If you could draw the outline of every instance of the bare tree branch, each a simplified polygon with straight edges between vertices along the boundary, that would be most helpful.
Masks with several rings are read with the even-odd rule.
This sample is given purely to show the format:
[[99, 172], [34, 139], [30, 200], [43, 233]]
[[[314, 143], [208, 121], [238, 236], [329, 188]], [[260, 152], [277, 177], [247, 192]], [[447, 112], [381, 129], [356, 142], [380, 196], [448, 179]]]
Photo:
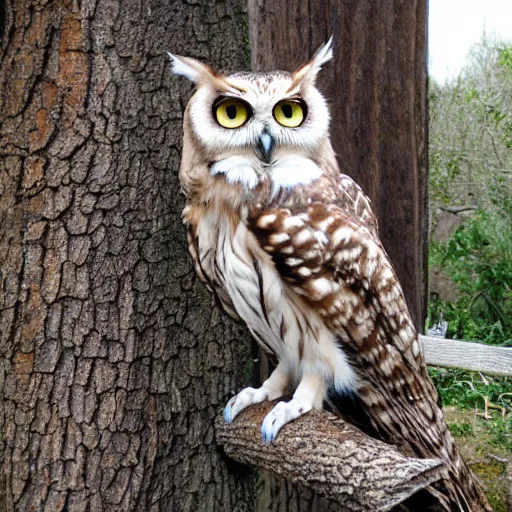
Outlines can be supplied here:
[[226, 453], [235, 460], [273, 473], [292, 482], [306, 486], [319, 495], [342, 504], [344, 510], [357, 511], [384, 511], [389, 510], [442, 477], [445, 470], [441, 460], [407, 458], [393, 447], [366, 435], [353, 426], [326, 412], [311, 412], [284, 427], [274, 444], [270, 445], [261, 443], [260, 428], [263, 419], [275, 403], [266, 402], [246, 409], [232, 424], [226, 424], [221, 415], [217, 418], [216, 425], [217, 442], [223, 446]]
[[449, 213], [453, 213], [455, 214], [460, 213], [465, 211], [469, 211], [476, 210], [478, 207], [475, 205], [456, 205], [452, 206], [441, 206], [438, 208]]

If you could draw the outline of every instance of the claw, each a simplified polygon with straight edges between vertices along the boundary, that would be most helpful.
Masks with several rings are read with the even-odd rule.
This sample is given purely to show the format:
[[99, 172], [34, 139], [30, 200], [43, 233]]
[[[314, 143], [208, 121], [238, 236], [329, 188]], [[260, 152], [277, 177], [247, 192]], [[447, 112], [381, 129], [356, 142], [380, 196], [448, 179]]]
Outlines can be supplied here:
[[226, 423], [231, 423], [240, 412], [249, 406], [253, 404], [261, 402], [268, 397], [268, 391], [262, 388], [255, 389], [250, 387], [244, 389], [237, 395], [229, 400], [224, 410], [224, 419]]
[[267, 421], [268, 415], [261, 427], [262, 442], [266, 444], [272, 444], [275, 440], [277, 436], [279, 429], [275, 429], [275, 420], [272, 422]]
[[238, 394], [230, 399], [224, 409], [224, 413], [223, 414], [225, 422], [229, 424], [233, 421], [240, 410], [234, 407], [237, 400]]
[[306, 413], [312, 409], [312, 404], [304, 400], [295, 398], [288, 402], [279, 402], [265, 417], [261, 427], [262, 443], [270, 444], [274, 442], [279, 432], [283, 426]]
[[232, 422], [232, 408], [230, 404], [228, 403], [224, 409], [224, 414], [223, 412], [224, 420], [228, 424]]

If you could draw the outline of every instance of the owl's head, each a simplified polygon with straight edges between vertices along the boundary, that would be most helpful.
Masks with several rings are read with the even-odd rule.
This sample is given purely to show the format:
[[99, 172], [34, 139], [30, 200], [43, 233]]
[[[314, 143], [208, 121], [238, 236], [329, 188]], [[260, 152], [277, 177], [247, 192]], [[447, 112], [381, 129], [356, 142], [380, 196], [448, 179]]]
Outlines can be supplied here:
[[254, 154], [267, 164], [284, 153], [291, 152], [311, 156], [328, 134], [329, 122], [329, 112], [323, 96], [315, 86], [316, 77], [322, 66], [332, 58], [332, 38], [319, 49], [310, 62], [293, 73], [279, 71], [266, 73], [241, 72], [225, 76], [208, 66], [194, 59], [170, 54], [174, 74], [185, 76], [196, 84], [196, 90], [187, 107], [185, 122], [192, 131], [193, 138], [210, 161], [235, 155]]

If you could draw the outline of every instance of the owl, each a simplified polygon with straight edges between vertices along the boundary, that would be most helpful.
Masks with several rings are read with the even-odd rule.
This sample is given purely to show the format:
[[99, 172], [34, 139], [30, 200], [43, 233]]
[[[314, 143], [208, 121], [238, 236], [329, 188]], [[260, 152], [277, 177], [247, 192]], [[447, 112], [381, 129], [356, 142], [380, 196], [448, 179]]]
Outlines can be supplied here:
[[397, 277], [379, 238], [377, 222], [368, 198], [350, 177], [341, 173], [329, 138], [330, 120], [328, 105], [315, 84], [319, 71], [332, 57], [332, 38], [307, 64], [292, 73], [284, 72], [223, 74], [194, 59], [170, 54], [173, 73], [192, 80], [197, 87], [185, 110], [182, 157], [179, 178], [187, 203], [182, 216], [187, 227], [189, 248], [198, 276], [214, 294], [221, 308], [232, 317], [243, 322], [262, 348], [276, 357], [278, 363], [271, 376], [258, 388], [247, 387], [229, 400], [224, 411], [225, 422], [231, 422], [244, 408], [256, 403], [292, 395], [290, 400], [279, 401], [260, 425], [263, 442], [272, 443], [284, 425], [313, 409], [321, 409], [325, 401], [344, 404], [335, 398], [350, 397], [360, 414], [354, 414], [359, 426], [369, 434], [398, 446], [408, 456], [443, 458], [449, 471], [445, 480], [429, 489], [446, 510], [490, 510], [475, 480], [456, 449], [437, 402], [437, 392], [428, 376], [418, 338]]

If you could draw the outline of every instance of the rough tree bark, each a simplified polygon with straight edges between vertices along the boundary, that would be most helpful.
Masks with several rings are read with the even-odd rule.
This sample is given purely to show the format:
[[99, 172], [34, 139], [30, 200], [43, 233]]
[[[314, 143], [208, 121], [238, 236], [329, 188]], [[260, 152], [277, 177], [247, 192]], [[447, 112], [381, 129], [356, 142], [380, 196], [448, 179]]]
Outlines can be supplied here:
[[244, 2], [237, 0], [197, 1], [79, 0], [43, 1], [10, 0], [0, 3], [3, 31], [0, 53], [0, 394], [1, 458], [0, 511], [211, 511], [251, 510], [255, 477], [248, 471], [228, 471], [228, 463], [213, 443], [213, 422], [217, 410], [233, 392], [246, 384], [251, 372], [250, 342], [241, 340], [245, 334], [221, 317], [203, 286], [198, 286], [189, 259], [180, 217], [182, 202], [177, 181], [183, 110], [191, 86], [171, 77], [165, 50], [190, 55], [231, 70], [246, 67]]
[[261, 445], [260, 425], [277, 401], [262, 403], [247, 409], [231, 424], [226, 424], [221, 413], [216, 420], [216, 438], [231, 458], [257, 468], [263, 468], [292, 482], [308, 488], [315, 493], [339, 504], [342, 510], [357, 512], [380, 511], [395, 509], [419, 511], [417, 507], [411, 508], [405, 504], [411, 505], [409, 498], [416, 498], [421, 490], [447, 476], [447, 469], [440, 459], [417, 459], [404, 456], [396, 448], [366, 435], [352, 425], [335, 416], [324, 411], [313, 411], [284, 427], [274, 445]]

